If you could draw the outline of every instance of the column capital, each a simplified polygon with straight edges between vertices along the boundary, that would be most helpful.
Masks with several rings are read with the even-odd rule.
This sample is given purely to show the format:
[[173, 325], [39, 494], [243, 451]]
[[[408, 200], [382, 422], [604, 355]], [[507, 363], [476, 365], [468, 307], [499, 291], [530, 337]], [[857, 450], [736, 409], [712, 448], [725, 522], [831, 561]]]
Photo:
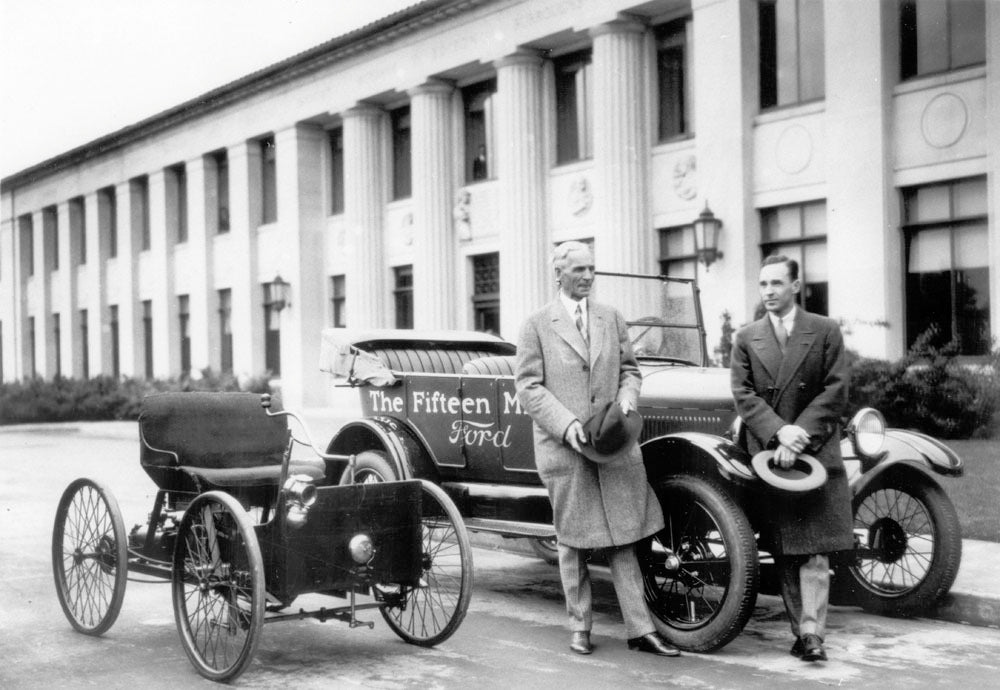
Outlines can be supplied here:
[[589, 28], [589, 34], [593, 39], [603, 35], [614, 34], [628, 34], [632, 33], [641, 34], [646, 30], [647, 25], [645, 21], [635, 16], [624, 13], [620, 13], [617, 19]]
[[423, 95], [450, 94], [454, 91], [455, 87], [452, 82], [435, 78], [427, 81], [420, 85], [408, 90], [408, 94], [412, 97]]
[[540, 51], [532, 49], [519, 48], [516, 52], [498, 59], [494, 63], [494, 67], [498, 70], [505, 67], [521, 65], [535, 66], [542, 65], [543, 59]]
[[341, 113], [341, 117], [345, 120], [351, 118], [367, 118], [380, 116], [386, 112], [384, 108], [376, 104], [361, 101]]

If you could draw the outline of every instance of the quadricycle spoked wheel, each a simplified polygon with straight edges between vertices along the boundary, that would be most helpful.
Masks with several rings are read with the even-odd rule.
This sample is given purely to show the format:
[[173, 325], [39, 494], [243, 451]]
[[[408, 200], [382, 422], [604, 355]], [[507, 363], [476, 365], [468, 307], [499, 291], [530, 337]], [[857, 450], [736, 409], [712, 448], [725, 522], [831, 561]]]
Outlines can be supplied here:
[[264, 569], [259, 545], [250, 516], [232, 496], [222, 492], [207, 492], [192, 500], [179, 526], [173, 561], [172, 590], [175, 619], [184, 649], [195, 668], [204, 677], [217, 681], [228, 681], [242, 673], [253, 658], [263, 626], [265, 599]]
[[84, 634], [99, 635], [108, 630], [116, 620], [122, 606], [127, 580], [127, 540], [123, 519], [116, 499], [102, 483], [91, 479], [81, 478], [71, 483], [63, 493], [56, 512], [52, 542], [53, 569], [57, 596], [65, 615], [75, 629]]
[[457, 508], [441, 487], [422, 480], [422, 572], [419, 586], [379, 585], [388, 604], [380, 610], [389, 627], [406, 642], [422, 646], [432, 646], [447, 640], [460, 625], [467, 611], [473, 587], [473, 570], [471, 545], [465, 524]]

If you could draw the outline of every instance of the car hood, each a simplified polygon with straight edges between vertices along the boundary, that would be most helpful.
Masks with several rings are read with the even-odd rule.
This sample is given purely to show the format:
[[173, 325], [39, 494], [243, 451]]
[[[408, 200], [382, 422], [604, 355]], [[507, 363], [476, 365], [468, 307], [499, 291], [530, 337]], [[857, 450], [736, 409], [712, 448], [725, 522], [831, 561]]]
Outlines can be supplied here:
[[666, 407], [670, 408], [732, 410], [734, 405], [730, 384], [729, 369], [717, 367], [656, 366], [640, 365], [643, 377], [640, 399], [640, 404], [644, 407]]

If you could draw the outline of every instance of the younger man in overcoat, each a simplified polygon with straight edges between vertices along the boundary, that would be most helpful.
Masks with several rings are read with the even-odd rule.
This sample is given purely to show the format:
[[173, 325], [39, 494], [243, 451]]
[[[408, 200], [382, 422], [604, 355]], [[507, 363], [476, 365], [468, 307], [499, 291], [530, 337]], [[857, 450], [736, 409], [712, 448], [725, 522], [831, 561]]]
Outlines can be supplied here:
[[747, 451], [752, 455], [766, 449], [775, 449], [775, 463], [788, 469], [802, 452], [814, 456], [825, 468], [829, 479], [818, 489], [802, 494], [776, 494], [774, 502], [772, 546], [780, 572], [782, 594], [795, 640], [790, 653], [807, 661], [826, 660], [824, 641], [830, 577], [829, 554], [853, 548], [851, 497], [839, 448], [841, 419], [847, 400], [848, 368], [839, 326], [834, 320], [799, 309], [794, 302], [801, 287], [797, 262], [782, 255], [765, 258], [759, 273], [759, 291], [767, 314], [737, 332], [731, 359], [731, 384], [737, 410], [745, 425]]

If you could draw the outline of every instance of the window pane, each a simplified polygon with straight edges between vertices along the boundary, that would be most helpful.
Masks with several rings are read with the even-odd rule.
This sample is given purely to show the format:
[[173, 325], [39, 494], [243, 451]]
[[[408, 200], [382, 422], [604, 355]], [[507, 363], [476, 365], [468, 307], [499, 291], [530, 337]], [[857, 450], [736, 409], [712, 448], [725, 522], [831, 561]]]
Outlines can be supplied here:
[[803, 250], [804, 258], [803, 267], [805, 270], [803, 277], [807, 282], [821, 282], [826, 283], [828, 279], [827, 254], [827, 246], [825, 242], [805, 244]]
[[260, 141], [262, 157], [262, 213], [261, 224], [267, 224], [277, 221], [276, 158], [275, 143], [273, 137]]
[[940, 0], [916, 0], [917, 26], [917, 46], [918, 74], [925, 74], [947, 70], [949, 57], [948, 38], [948, 3]]
[[470, 182], [488, 179], [493, 176], [491, 156], [491, 134], [493, 130], [493, 96], [496, 90], [496, 82], [492, 80], [463, 89], [463, 96], [465, 111], [465, 180]]
[[391, 111], [393, 147], [393, 200], [411, 197], [411, 137], [410, 110], [408, 106]]
[[951, 218], [950, 208], [949, 185], [933, 185], [914, 190], [907, 195], [906, 200], [905, 219], [907, 223], [919, 223], [937, 220], [946, 220]]
[[803, 101], [822, 98], [825, 92], [824, 29], [822, 0], [799, 0], [798, 32], [799, 38], [799, 57], [800, 79], [798, 100]]
[[587, 108], [588, 104], [586, 81], [586, 74], [590, 59], [589, 51], [564, 57], [556, 61], [555, 66], [556, 106], [557, 110], [557, 163], [563, 163], [586, 158], [589, 153], [590, 137]]
[[950, 33], [951, 65], [952, 69], [968, 65], [977, 64], [985, 62], [985, 41], [986, 31], [985, 4], [983, 0], [952, 0], [949, 5], [950, 13]]
[[964, 218], [987, 215], [987, 187], [985, 178], [975, 178], [956, 182], [953, 186], [953, 199], [954, 203], [953, 218]]
[[796, 5], [796, 0], [776, 0], [776, 39], [778, 104], [783, 105], [797, 102], [799, 98], [798, 86], [797, 82], [799, 57], [797, 36]]
[[908, 273], [924, 273], [947, 270], [951, 267], [950, 229], [940, 229], [922, 231], [912, 237], [910, 245], [908, 265]]
[[666, 229], [661, 231], [661, 248], [660, 253], [661, 259], [673, 258], [694, 255], [696, 251], [694, 240], [693, 227], [687, 226], [688, 227], [672, 228]]
[[954, 234], [954, 250], [955, 254], [954, 267], [962, 269], [988, 267], [988, 243], [987, 226], [983, 224], [972, 227], [966, 227], [956, 230]]
[[826, 206], [825, 202], [816, 202], [818, 203], [807, 204], [803, 206], [803, 236], [809, 237], [824, 236], [827, 234], [827, 221]]
[[760, 89], [760, 105], [762, 109], [772, 107], [778, 104], [777, 87], [777, 49], [776, 10], [773, 0], [761, 0], [758, 11], [759, 15]]
[[343, 128], [336, 128], [330, 131], [329, 136], [331, 163], [330, 171], [331, 179], [331, 186], [330, 215], [336, 215], [344, 212], [344, 167]]
[[658, 30], [658, 46], [657, 63], [659, 108], [658, 137], [661, 142], [688, 132], [688, 118], [686, 92], [686, 78], [685, 61], [687, 20], [678, 20], [668, 24]]
[[220, 152], [215, 158], [217, 176], [216, 181], [217, 209], [217, 233], [224, 233], [230, 231], [229, 200], [229, 188], [228, 157], [225, 152]]
[[796, 239], [802, 236], [801, 217], [801, 207], [797, 205], [762, 210], [762, 234], [765, 242], [770, 242], [791, 239]]
[[956, 271], [956, 297], [958, 336], [961, 341], [961, 350], [963, 354], [980, 355], [989, 353], [991, 348], [991, 336], [989, 324], [989, 272], [986, 267], [973, 269]]

